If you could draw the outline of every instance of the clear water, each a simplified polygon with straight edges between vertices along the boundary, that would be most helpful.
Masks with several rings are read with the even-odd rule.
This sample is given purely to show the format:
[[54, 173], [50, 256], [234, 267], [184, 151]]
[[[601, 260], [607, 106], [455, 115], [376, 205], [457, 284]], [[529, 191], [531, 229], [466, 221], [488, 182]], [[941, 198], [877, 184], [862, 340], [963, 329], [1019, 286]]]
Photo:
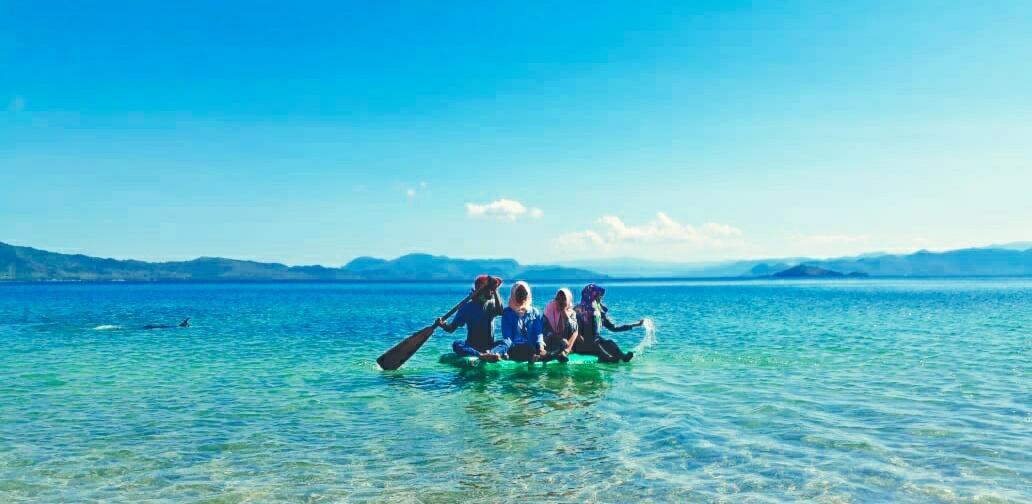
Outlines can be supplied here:
[[[452, 502], [544, 501], [555, 502], [777, 502], [1030, 502], [1032, 492], [1032, 279], [613, 284], [607, 301], [618, 322], [648, 316], [655, 320], [657, 343], [631, 364], [493, 372], [465, 371], [436, 364], [451, 339], [440, 331], [400, 372], [377, 370], [374, 357], [405, 335], [423, 326], [465, 294], [463, 285], [285, 285], [0, 285], [0, 502], [328, 502], [351, 501]], [[174, 323], [193, 316], [193, 328], [143, 331], [136, 328], [149, 323]], [[644, 337], [640, 329], [617, 337], [629, 347]]]

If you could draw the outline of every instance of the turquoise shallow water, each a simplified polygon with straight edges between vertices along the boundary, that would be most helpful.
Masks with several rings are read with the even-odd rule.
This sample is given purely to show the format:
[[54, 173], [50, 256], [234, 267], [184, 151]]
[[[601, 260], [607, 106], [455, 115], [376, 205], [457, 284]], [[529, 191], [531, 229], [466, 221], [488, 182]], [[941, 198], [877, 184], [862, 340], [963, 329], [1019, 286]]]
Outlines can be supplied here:
[[[712, 282], [613, 284], [607, 299], [617, 322], [648, 315], [656, 322], [658, 342], [632, 364], [501, 371], [460, 370], [436, 363], [451, 341], [440, 331], [400, 372], [380, 372], [372, 361], [382, 351], [464, 296], [465, 285], [287, 284], [231, 285], [0, 285], [0, 502], [338, 502], [342, 501], [463, 502], [534, 501], [675, 502], [1032, 502], [1032, 279], [799, 282]], [[154, 322], [173, 324], [191, 315], [192, 328], [144, 331], [135, 328]], [[643, 338], [640, 331], [617, 337], [630, 346]]]

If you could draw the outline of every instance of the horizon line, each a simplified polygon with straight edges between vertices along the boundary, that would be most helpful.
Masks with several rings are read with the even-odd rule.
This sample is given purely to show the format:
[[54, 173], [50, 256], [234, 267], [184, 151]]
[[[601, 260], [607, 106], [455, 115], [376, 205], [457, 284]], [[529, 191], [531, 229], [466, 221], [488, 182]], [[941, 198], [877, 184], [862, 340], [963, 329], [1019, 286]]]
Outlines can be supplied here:
[[463, 257], [427, 252], [409, 252], [390, 258], [362, 255], [356, 256], [338, 266], [312, 263], [304, 264], [220, 256], [201, 255], [187, 259], [153, 259], [123, 258], [79, 252], [71, 252], [39, 248], [31, 245], [20, 245], [0, 240], [0, 245], [35, 249], [40, 251], [64, 255], [80, 255], [92, 258], [127, 262], [132, 261], [150, 263], [166, 263], [191, 262], [206, 259], [217, 259], [265, 264], [274, 264], [289, 267], [321, 267], [329, 269], [343, 269], [348, 264], [356, 259], [367, 258], [390, 261], [413, 255], [422, 255], [456, 260], [475, 261], [500, 261], [511, 260], [522, 266], [559, 266], [579, 262], [606, 261], [617, 261], [622, 260], [685, 266], [711, 266], [738, 262], [757, 261], [826, 260], [852, 258], [863, 256], [893, 256], [910, 255], [922, 252], [943, 253], [966, 250], [989, 249], [1025, 243], [1030, 245], [1025, 250], [1032, 249], [1032, 241], [1016, 240], [1000, 243], [941, 249], [922, 248], [906, 252], [896, 252], [882, 251], [862, 252], [850, 255], [814, 256], [748, 257], [713, 260], [681, 261], [622, 256], [573, 259], [562, 259], [550, 262], [530, 262], [524, 263], [513, 257]]

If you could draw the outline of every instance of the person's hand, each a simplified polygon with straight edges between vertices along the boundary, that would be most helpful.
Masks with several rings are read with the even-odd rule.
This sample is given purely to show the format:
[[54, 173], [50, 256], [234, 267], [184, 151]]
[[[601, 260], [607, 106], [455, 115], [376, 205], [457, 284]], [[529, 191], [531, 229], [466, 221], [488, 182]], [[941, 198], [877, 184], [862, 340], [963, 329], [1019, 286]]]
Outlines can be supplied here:
[[436, 319], [434, 325], [436, 327], [444, 327], [445, 325], [445, 321], [441, 318], [440, 317]]
[[642, 319], [635, 324], [639, 327], [643, 326], [645, 321], [646, 320]]
[[493, 286], [489, 289], [496, 292], [497, 292], [503, 283], [503, 282], [502, 278], [498, 277], [492, 277], [493, 282]]

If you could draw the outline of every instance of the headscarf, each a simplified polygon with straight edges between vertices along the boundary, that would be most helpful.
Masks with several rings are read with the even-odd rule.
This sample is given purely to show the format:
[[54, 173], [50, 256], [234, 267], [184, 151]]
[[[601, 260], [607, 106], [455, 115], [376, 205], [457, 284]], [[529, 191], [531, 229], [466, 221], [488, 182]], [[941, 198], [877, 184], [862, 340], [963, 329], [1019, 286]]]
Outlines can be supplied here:
[[608, 311], [608, 308], [603, 305], [600, 300], [605, 293], [605, 289], [593, 283], [582, 288], [581, 300], [576, 310], [584, 320], [594, 319], [596, 327], [600, 327], [602, 315]]
[[561, 288], [557, 293], [562, 293], [566, 299], [566, 308], [561, 310], [556, 300], [552, 299], [547, 305], [545, 311], [545, 315], [552, 327], [553, 331], [561, 337], [565, 337], [565, 333], [568, 318], [573, 315], [573, 299], [572, 292], [566, 288]]
[[[481, 275], [475, 278], [473, 285], [472, 292], [475, 292], [487, 283], [492, 278], [488, 275]], [[482, 291], [475, 299], [482, 305], [487, 302], [490, 298], [491, 294], [490, 289], [486, 291]]]
[[[530, 308], [532, 304], [532, 298], [530, 286], [524, 281], [517, 281], [511, 288], [508, 302], [508, 306], [514, 310], [520, 316], [524, 315]], [[516, 297], [515, 295], [517, 290], [520, 285], [524, 287], [527, 293], [526, 300], [521, 304], [516, 301]]]

